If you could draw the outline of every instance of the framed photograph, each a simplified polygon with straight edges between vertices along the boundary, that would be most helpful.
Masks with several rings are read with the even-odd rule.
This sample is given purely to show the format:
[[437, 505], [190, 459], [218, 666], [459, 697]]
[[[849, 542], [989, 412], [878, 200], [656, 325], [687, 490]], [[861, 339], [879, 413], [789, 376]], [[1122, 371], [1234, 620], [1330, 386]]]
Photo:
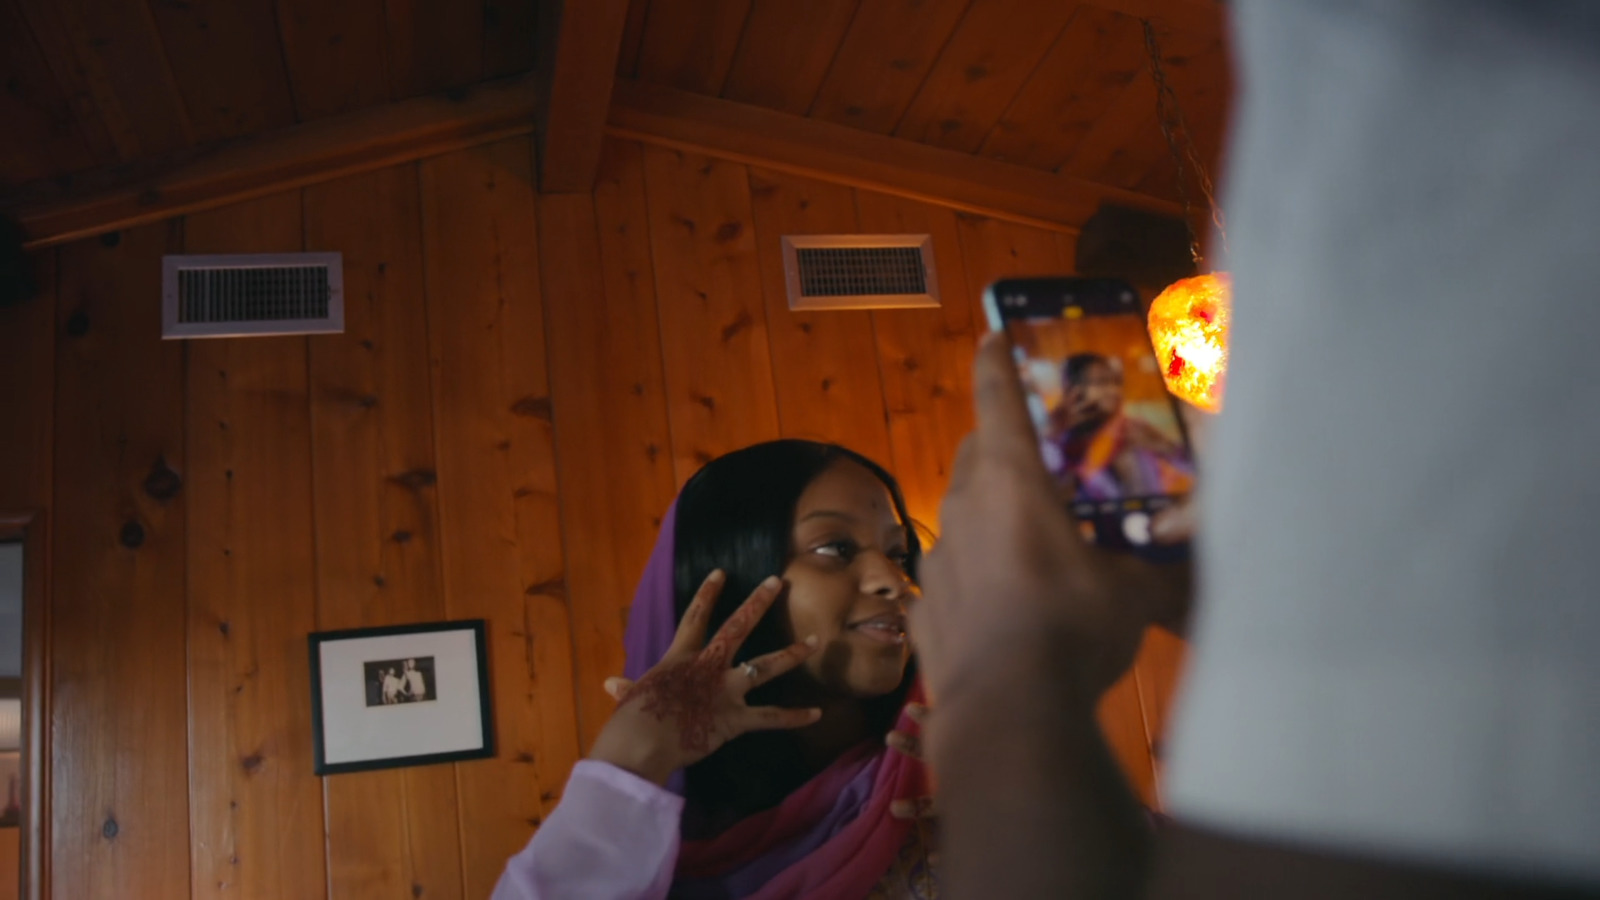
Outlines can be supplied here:
[[315, 774], [324, 775], [493, 757], [495, 751], [484, 620], [479, 619], [312, 633], [309, 637]]

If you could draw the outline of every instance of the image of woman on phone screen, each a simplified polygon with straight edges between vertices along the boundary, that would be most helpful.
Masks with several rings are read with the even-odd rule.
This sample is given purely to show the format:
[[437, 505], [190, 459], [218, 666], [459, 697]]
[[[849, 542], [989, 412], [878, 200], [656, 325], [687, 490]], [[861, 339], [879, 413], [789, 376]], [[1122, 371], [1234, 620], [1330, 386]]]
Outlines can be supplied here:
[[1062, 391], [1060, 402], [1051, 413], [1049, 431], [1043, 439], [1047, 464], [1059, 481], [1075, 485], [1075, 501], [1086, 502], [1187, 493], [1194, 484], [1194, 468], [1181, 444], [1125, 408], [1122, 369], [1114, 360], [1096, 353], [1080, 353], [1069, 356], [1061, 367]]

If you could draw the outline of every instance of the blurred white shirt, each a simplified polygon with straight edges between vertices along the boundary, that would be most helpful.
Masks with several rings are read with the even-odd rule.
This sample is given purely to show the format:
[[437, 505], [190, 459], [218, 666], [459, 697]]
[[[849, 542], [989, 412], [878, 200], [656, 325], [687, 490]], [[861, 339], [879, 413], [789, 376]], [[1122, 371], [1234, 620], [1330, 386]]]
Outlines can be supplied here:
[[1169, 795], [1179, 817], [1235, 834], [1457, 866], [1600, 881], [1600, 255], [1600, 4], [1543, 0], [1233, 0], [1242, 82], [1226, 204], [1237, 296], [1227, 402], [1207, 462], [1203, 601], [1173, 745]]

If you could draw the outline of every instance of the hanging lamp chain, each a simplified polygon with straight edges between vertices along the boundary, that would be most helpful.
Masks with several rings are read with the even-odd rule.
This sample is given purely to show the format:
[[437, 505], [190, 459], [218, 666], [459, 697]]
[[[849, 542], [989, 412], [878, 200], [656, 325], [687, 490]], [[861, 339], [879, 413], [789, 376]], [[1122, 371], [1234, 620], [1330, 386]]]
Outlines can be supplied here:
[[1190, 193], [1188, 169], [1193, 168], [1194, 177], [1211, 212], [1211, 219], [1225, 251], [1227, 247], [1224, 217], [1220, 206], [1215, 199], [1213, 185], [1205, 170], [1175, 92], [1167, 78], [1155, 29], [1149, 19], [1141, 19], [1149, 66], [1156, 93], [1158, 122], [1176, 168], [1179, 198], [1183, 208], [1185, 228], [1189, 236], [1190, 252], [1197, 269], [1204, 267], [1199, 238], [1193, 224], [1193, 204]]

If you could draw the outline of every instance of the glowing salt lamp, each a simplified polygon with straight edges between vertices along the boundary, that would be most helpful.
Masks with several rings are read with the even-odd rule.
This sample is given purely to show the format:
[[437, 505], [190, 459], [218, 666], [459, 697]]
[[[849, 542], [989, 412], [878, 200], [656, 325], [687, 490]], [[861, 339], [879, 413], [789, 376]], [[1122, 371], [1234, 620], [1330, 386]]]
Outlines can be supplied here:
[[1222, 406], [1228, 357], [1227, 340], [1231, 309], [1230, 303], [1231, 281], [1227, 273], [1217, 272], [1180, 280], [1167, 288], [1153, 302], [1148, 313], [1148, 328], [1168, 389], [1176, 396], [1208, 412], [1218, 412]]

